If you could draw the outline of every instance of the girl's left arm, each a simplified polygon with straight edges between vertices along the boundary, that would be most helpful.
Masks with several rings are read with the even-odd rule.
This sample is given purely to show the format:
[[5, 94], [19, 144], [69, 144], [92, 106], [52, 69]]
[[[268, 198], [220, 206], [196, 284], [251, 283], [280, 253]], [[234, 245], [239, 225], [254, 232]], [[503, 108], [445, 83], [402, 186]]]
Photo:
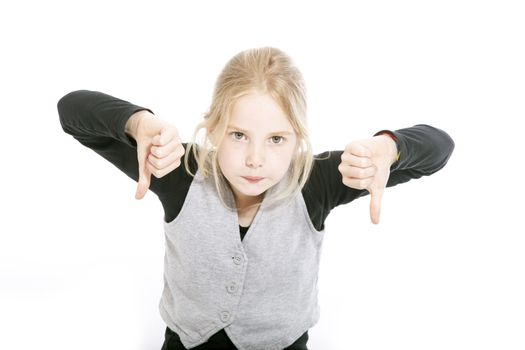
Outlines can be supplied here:
[[390, 174], [387, 185], [389, 187], [425, 176], [428, 176], [440, 170], [446, 165], [452, 154], [455, 147], [455, 143], [448, 133], [442, 130], [425, 124], [419, 124], [412, 127], [401, 129], [395, 131], [385, 130], [378, 132], [374, 136], [385, 133], [390, 134], [395, 142], [397, 150], [397, 160], [390, 166]]
[[338, 169], [342, 177], [343, 184], [351, 189], [368, 191], [357, 194], [361, 196], [367, 193], [371, 193], [370, 212], [371, 220], [376, 225], [379, 221], [381, 202], [385, 187], [390, 187], [417, 178], [430, 175], [444, 167], [451, 155], [454, 148], [454, 143], [452, 139], [446, 132], [428, 125], [420, 124], [413, 127], [395, 131], [383, 130], [375, 134], [373, 138], [355, 141], [348, 144], [341, 156], [341, 160]]

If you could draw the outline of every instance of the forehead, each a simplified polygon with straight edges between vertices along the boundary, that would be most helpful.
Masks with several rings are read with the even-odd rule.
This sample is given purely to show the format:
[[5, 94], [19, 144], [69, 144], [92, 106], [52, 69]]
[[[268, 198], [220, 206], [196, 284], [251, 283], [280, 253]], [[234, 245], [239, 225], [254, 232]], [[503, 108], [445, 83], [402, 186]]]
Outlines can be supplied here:
[[288, 131], [292, 132], [293, 130], [286, 114], [269, 94], [263, 94], [252, 93], [241, 97], [233, 106], [229, 124], [246, 130], [255, 132]]

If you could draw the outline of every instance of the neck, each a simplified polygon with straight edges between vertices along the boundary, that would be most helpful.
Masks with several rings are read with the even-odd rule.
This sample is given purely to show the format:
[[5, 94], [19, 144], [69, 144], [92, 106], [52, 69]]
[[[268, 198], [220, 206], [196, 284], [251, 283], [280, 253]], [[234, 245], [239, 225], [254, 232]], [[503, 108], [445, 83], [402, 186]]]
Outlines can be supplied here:
[[[256, 197], [250, 197], [240, 198], [236, 196], [235, 197], [236, 206], [239, 212], [240, 211], [253, 210], [258, 208], [260, 205], [264, 197], [264, 194], [261, 195]], [[253, 208], [247, 209], [249, 206], [253, 205], [256, 204]]]

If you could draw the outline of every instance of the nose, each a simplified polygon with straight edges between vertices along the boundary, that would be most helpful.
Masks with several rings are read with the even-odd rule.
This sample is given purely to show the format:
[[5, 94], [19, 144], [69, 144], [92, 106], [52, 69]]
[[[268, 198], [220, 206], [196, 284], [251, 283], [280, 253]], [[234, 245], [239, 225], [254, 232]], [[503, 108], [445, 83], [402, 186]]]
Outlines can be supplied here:
[[246, 166], [250, 167], [251, 168], [256, 168], [261, 167], [264, 163], [264, 152], [263, 147], [257, 146], [256, 146], [252, 144], [248, 149], [248, 153], [246, 159]]

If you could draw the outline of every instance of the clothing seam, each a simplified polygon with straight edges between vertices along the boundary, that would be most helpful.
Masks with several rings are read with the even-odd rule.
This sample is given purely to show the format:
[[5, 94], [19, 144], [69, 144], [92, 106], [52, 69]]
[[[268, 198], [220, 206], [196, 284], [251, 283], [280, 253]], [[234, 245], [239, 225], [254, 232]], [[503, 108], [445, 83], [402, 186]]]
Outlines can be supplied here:
[[307, 208], [306, 202], [303, 194], [302, 191], [299, 194], [301, 198], [301, 200], [300, 200], [303, 213], [305, 216], [309, 226], [312, 231], [316, 234], [324, 234], [325, 230], [325, 229], [318, 231], [313, 223]]
[[195, 184], [193, 183], [196, 181], [197, 173], [194, 178], [192, 180], [189, 187], [184, 200], [183, 204], [176, 217], [169, 222], [166, 222], [166, 220], [162, 219], [165, 225], [169, 227], [173, 225], [178, 222], [188, 204], [187, 203], [190, 196], [190, 194], [193, 190]]

